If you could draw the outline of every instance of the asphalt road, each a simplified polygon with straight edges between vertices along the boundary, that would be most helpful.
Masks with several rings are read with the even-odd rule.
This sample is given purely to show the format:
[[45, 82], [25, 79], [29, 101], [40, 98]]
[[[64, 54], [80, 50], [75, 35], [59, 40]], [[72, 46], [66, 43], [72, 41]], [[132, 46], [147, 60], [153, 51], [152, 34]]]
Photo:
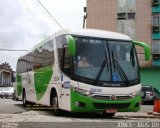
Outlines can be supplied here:
[[14, 114], [23, 112], [28, 111], [23, 107], [22, 102], [23, 101], [14, 101], [11, 99], [4, 99], [0, 98], [0, 114]]
[[[14, 101], [11, 99], [1, 99], [0, 97], [0, 114], [15, 114], [25, 112], [32, 110], [34, 110], [41, 114], [41, 113], [45, 114], [49, 113], [47, 111], [42, 109], [43, 110], [32, 109], [28, 109], [23, 107], [22, 102], [23, 101]], [[145, 112], [152, 111], [153, 109], [153, 105], [142, 105], [141, 110], [138, 112]]]
[[[56, 128], [90, 128], [88, 127], [95, 128], [130, 128], [142, 128], [147, 127], [152, 128], [152, 127], [156, 128], [160, 128], [160, 119], [146, 118], [138, 118], [124, 117], [116, 118], [118, 117], [112, 118], [107, 118], [99, 114], [78, 114], [80, 113], [73, 114], [66, 112], [64, 112], [62, 116], [55, 116], [53, 115], [51, 110], [43, 110], [27, 109], [23, 107], [22, 102], [23, 101], [14, 101], [10, 99], [0, 99], [0, 128], [14, 128], [29, 128], [27, 127], [34, 128], [51, 128], [49, 127]], [[137, 114], [145, 112], [152, 111], [153, 109], [153, 105], [142, 105], [142, 108]]]

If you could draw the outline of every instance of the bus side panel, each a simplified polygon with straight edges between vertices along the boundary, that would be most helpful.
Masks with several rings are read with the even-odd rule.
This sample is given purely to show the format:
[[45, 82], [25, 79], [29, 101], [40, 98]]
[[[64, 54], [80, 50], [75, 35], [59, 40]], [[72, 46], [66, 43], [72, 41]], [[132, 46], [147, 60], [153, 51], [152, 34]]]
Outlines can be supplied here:
[[65, 75], [60, 76], [62, 77], [62, 82], [60, 86], [61, 90], [61, 109], [68, 111], [71, 111], [71, 97], [70, 99], [71, 95], [70, 90], [71, 86], [71, 82], [69, 78]]
[[[53, 67], [52, 75], [50, 74], [52, 76], [49, 76], [50, 78], [49, 83], [44, 94], [39, 101], [37, 99], [37, 103], [43, 104], [49, 106], [50, 106], [50, 98], [51, 90], [54, 88], [56, 91], [58, 98], [58, 105], [60, 109], [68, 111], [71, 111], [70, 98], [70, 79], [64, 75], [63, 76], [60, 72], [57, 64], [56, 63]], [[47, 74], [49, 75], [49, 73]], [[45, 77], [46, 79], [46, 76]]]
[[51, 79], [52, 77], [53, 71], [52, 66], [46, 66], [48, 67], [39, 68], [41, 69], [36, 69], [34, 72], [34, 83], [35, 81], [34, 85], [35, 83], [36, 98], [37, 101], [41, 100], [41, 99], [44, 95], [45, 94], [48, 87]]
[[25, 90], [26, 96], [26, 100], [34, 103], [40, 103], [38, 104], [48, 105], [48, 106], [50, 105], [49, 100], [50, 102], [50, 88], [49, 88], [51, 84], [50, 82], [53, 74], [53, 70], [52, 67], [54, 66], [48, 66], [46, 67], [41, 67], [43, 68], [36, 69], [33, 71], [31, 71], [27, 73], [23, 73], [22, 78], [22, 85]]
[[31, 102], [35, 102], [36, 100], [36, 98], [35, 93], [36, 93], [34, 85], [34, 73], [35, 72], [31, 71], [27, 73], [24, 73], [22, 77], [23, 80], [22, 85], [23, 83], [23, 87], [25, 90], [26, 96], [26, 100]]

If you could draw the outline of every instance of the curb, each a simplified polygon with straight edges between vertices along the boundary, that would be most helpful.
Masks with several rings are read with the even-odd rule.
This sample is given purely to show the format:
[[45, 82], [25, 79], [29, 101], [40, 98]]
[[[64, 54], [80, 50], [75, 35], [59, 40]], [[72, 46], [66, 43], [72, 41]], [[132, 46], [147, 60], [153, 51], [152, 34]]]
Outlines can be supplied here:
[[152, 115], [155, 116], [160, 117], [160, 113], [156, 112], [147, 112], [148, 115]]
[[160, 113], [154, 112], [140, 113], [136, 113], [132, 112], [134, 113], [130, 112], [128, 113], [116, 113], [115, 117], [118, 118], [156, 118], [160, 119]]

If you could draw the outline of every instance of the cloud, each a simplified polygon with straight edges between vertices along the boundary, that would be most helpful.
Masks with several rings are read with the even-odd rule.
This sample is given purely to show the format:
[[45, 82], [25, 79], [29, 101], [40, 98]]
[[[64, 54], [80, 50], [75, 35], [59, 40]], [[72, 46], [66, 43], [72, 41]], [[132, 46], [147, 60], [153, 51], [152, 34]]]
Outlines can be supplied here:
[[[50, 18], [47, 14], [40, 6], [36, 0], [0, 0], [0, 49], [29, 49], [35, 45], [46, 37], [52, 34], [59, 29], [54, 20]], [[66, 0], [68, 1], [60, 0], [40, 0], [44, 5], [53, 15], [62, 25], [65, 28], [82, 28], [83, 12], [83, 7], [85, 2], [82, 0]], [[22, 52], [0, 51], [0, 64], [6, 62], [8, 62], [15, 71], [18, 57], [24, 54], [24, 52]]]

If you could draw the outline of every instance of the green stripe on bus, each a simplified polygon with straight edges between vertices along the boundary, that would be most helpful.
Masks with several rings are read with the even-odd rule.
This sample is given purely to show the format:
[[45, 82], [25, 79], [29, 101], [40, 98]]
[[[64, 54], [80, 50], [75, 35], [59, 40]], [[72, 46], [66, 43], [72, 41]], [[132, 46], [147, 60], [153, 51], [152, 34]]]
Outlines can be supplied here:
[[20, 96], [22, 92], [22, 76], [21, 75], [17, 75], [16, 77], [17, 83], [17, 88], [18, 96]]
[[[89, 112], [93, 113], [100, 112], [105, 112], [106, 109], [104, 108], [99, 109], [94, 107], [94, 103], [98, 104], [102, 104], [106, 105], [115, 104], [115, 106], [117, 106], [121, 104], [129, 104], [129, 105], [126, 109], [125, 107], [121, 109], [117, 110], [120, 112], [136, 112], [140, 110], [140, 106], [136, 106], [137, 103], [138, 105], [141, 101], [141, 97], [139, 96], [137, 96], [137, 97], [126, 100], [118, 100], [114, 101], [104, 100], [97, 100], [90, 97], [84, 96], [75, 92], [71, 89], [71, 111], [74, 112]], [[76, 102], [78, 102], [84, 105], [83, 107], [78, 106], [77, 107]]]
[[34, 77], [35, 87], [36, 93], [36, 97], [38, 101], [42, 98], [45, 93], [51, 79], [53, 72], [52, 66], [47, 66], [49, 67], [45, 67], [37, 69], [34, 70]]

